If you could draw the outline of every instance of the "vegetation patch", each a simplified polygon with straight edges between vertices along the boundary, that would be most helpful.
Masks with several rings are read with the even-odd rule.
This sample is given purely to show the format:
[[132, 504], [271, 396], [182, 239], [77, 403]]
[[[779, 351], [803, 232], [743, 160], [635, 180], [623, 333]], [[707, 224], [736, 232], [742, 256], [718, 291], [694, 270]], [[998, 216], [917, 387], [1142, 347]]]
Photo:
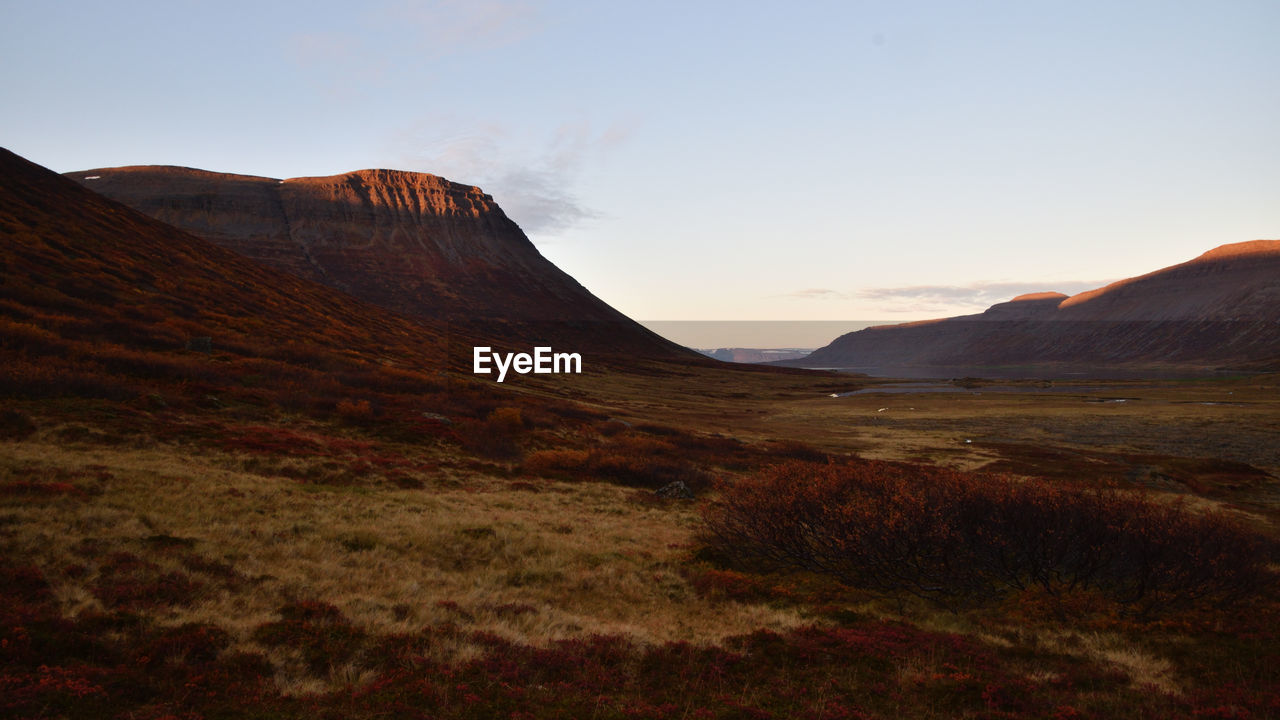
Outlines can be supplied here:
[[1194, 512], [1181, 503], [1163, 502], [1135, 493], [1095, 488], [1068, 488], [924, 466], [867, 461], [838, 464], [787, 463], [762, 472], [756, 478], [723, 487], [721, 500], [706, 507], [706, 543], [744, 568], [791, 568], [823, 574], [854, 588], [918, 596], [950, 608], [996, 600], [1010, 593], [1036, 591], [1055, 598], [1093, 591], [1143, 617], [1170, 608], [1210, 603], [1221, 606], [1260, 594], [1276, 587], [1276, 545], [1223, 512]]
[[627, 434], [613, 437], [601, 446], [585, 450], [571, 449], [552, 449], [535, 451], [527, 456], [521, 466], [522, 471], [527, 474], [576, 481], [602, 481], [654, 489], [679, 480], [695, 490], [709, 486], [712, 475], [686, 459], [673, 442], [637, 435]]

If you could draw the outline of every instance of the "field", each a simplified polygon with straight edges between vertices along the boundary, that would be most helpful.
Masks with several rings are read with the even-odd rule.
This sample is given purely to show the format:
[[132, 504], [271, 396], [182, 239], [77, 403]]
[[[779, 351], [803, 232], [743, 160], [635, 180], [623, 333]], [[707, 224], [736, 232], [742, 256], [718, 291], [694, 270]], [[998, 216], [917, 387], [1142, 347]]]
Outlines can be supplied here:
[[[1280, 604], [1275, 601], [1280, 419], [1280, 378], [1273, 375], [1183, 382], [1044, 383], [968, 380], [958, 392], [874, 392], [881, 381], [842, 375], [654, 363], [627, 372], [597, 372], [505, 388], [398, 378], [432, 390], [431, 412], [410, 411], [413, 387], [371, 395], [366, 381], [334, 388], [328, 404], [278, 403], [253, 378], [231, 378], [217, 395], [173, 385], [127, 398], [13, 397], [4, 404], [0, 446], [0, 593], [0, 717], [796, 717], [1272, 717], [1280, 715]], [[899, 474], [926, 483], [953, 469], [962, 480], [1142, 496], [1240, 544], [1186, 588], [1207, 588], [1229, 573], [1234, 586], [1145, 604], [1120, 597], [1107, 583], [1069, 588], [1055, 583], [948, 600], [839, 578], [819, 568], [770, 563], [714, 540], [716, 510], [780, 466], [806, 479], [848, 462], [875, 477]], [[661, 498], [653, 491], [678, 480], [696, 497]]]

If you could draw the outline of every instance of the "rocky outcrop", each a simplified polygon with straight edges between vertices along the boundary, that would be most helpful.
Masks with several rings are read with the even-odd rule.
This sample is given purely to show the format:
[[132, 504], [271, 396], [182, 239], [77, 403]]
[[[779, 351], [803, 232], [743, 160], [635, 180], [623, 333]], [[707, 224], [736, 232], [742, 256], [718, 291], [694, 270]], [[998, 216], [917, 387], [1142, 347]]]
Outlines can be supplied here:
[[1204, 368], [1280, 369], [1280, 241], [1264, 240], [1222, 246], [1185, 263], [1069, 297], [1056, 293], [1028, 294], [994, 306], [981, 314], [871, 328], [845, 335], [801, 360], [782, 363], [807, 367], [876, 368], [980, 367], [1053, 365], [1085, 368], [1130, 366]]
[[[357, 363], [362, 358], [404, 367], [444, 367], [449, 336], [333, 289], [263, 265], [110, 200], [6, 150], [0, 149], [0, 306], [0, 319], [27, 325], [49, 344], [29, 346], [32, 353], [66, 352], [61, 343], [83, 342], [130, 348], [127, 367], [141, 374], [153, 369], [167, 379], [171, 367], [145, 353], [212, 354], [200, 363], [215, 378], [228, 357], [271, 358], [283, 368], [340, 356]], [[62, 367], [69, 372], [79, 362], [90, 376], [99, 360], [93, 355], [72, 359]], [[22, 342], [0, 343], [8, 351], [25, 352]]]
[[542, 256], [515, 223], [482, 190], [428, 174], [388, 170], [365, 170], [333, 176], [280, 179], [216, 173], [180, 167], [140, 166], [89, 170], [66, 174], [87, 187], [163, 221], [273, 267], [330, 286], [397, 312], [509, 343], [570, 343], [575, 349], [669, 357], [686, 356], [686, 352], [619, 314]]
[[1024, 320], [1039, 319], [1051, 316], [1056, 309], [1067, 296], [1061, 293], [1053, 292], [1045, 292], [1022, 295], [1014, 298], [1010, 301], [993, 305], [982, 314], [982, 318], [986, 320]]

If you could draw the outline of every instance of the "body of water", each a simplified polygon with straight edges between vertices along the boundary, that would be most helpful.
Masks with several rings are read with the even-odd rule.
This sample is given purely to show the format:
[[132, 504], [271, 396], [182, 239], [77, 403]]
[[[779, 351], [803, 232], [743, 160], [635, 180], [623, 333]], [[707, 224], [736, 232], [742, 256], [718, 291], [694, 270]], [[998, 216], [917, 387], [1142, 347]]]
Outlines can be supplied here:
[[686, 347], [707, 349], [726, 348], [778, 349], [789, 348], [810, 350], [826, 346], [839, 336], [875, 325], [892, 324], [896, 321], [854, 320], [844, 321], [686, 321], [642, 320], [641, 324], [659, 335]]
[[807, 369], [836, 371], [859, 374], [880, 378], [895, 378], [919, 380], [947, 380], [963, 378], [978, 378], [992, 380], [1068, 380], [1072, 381], [1105, 380], [1172, 380], [1238, 376], [1248, 374], [1239, 372], [1223, 372], [1198, 368], [1089, 367], [1044, 365], [1040, 366], [995, 367], [951, 366], [901, 367], [888, 366], [830, 367], [812, 367]]

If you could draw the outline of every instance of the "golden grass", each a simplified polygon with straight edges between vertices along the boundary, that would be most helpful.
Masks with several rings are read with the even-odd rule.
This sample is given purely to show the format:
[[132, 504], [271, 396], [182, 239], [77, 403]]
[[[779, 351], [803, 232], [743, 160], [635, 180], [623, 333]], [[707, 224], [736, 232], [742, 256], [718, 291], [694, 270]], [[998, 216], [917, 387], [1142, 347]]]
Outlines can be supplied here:
[[[120, 449], [29, 443], [3, 445], [0, 472], [18, 473], [29, 464], [75, 469], [93, 466], [111, 474], [96, 494], [29, 504], [9, 512], [10, 543], [46, 570], [66, 611], [75, 614], [100, 607], [89, 588], [93, 572], [78, 578], [59, 571], [78, 544], [90, 538], [101, 548], [131, 551], [169, 570], [184, 570], [174, 558], [147, 549], [145, 539], [161, 535], [192, 540], [194, 553], [230, 566], [245, 579], [231, 587], [208, 587], [191, 606], [168, 609], [158, 619], [165, 624], [200, 622], [220, 625], [247, 647], [252, 629], [276, 618], [276, 610], [286, 602], [317, 599], [337, 605], [356, 625], [375, 633], [410, 632], [446, 622], [534, 645], [595, 634], [624, 634], [643, 644], [682, 640], [705, 645], [759, 628], [784, 629], [805, 622], [794, 610], [699, 599], [679, 571], [698, 520], [694, 505], [637, 502], [638, 491], [600, 484], [566, 484], [540, 480], [531, 489], [514, 489], [510, 480], [476, 475], [462, 483], [443, 476], [423, 490], [318, 487], [239, 471], [235, 458], [211, 453], [184, 455], [170, 448]], [[465, 659], [473, 650], [465, 646], [432, 650]]]
[[[287, 465], [300, 477], [329, 461], [324, 458], [271, 458], [156, 444], [129, 447], [59, 441], [59, 428], [46, 425], [33, 439], [0, 443], [0, 480], [21, 476], [29, 467], [92, 470], [73, 482], [89, 491], [82, 496], [13, 503], [0, 510], [0, 534], [7, 549], [41, 566], [65, 612], [75, 615], [103, 609], [92, 591], [101, 558], [116, 550], [135, 553], [169, 571], [190, 573], [178, 556], [148, 544], [148, 537], [190, 539], [190, 552], [235, 569], [238, 581], [207, 579], [193, 604], [150, 611], [160, 624], [211, 623], [230, 632], [238, 648], [265, 653], [276, 666], [278, 686], [288, 694], [307, 694], [368, 680], [360, 664], [336, 665], [328, 678], [315, 678], [292, 649], [257, 645], [250, 636], [288, 602], [318, 600], [336, 605], [353, 623], [373, 634], [408, 633], [445, 623], [535, 646], [597, 634], [620, 634], [639, 644], [683, 641], [706, 645], [763, 628], [781, 630], [815, 622], [797, 609], [774, 604], [715, 601], [699, 597], [683, 574], [698, 521], [696, 504], [642, 502], [642, 491], [598, 483], [564, 483], [478, 472], [452, 457], [432, 457], [443, 470], [413, 470], [423, 489], [400, 489], [383, 482], [351, 487], [311, 485], [271, 473]], [[995, 394], [828, 398], [813, 377], [746, 377], [747, 400], [729, 384], [712, 400], [703, 393], [663, 392], [689, 380], [673, 376], [650, 380], [659, 389], [633, 395], [588, 387], [600, 411], [641, 422], [656, 415], [676, 426], [724, 430], [745, 441], [785, 438], [806, 440], [834, 453], [893, 459], [928, 459], [961, 468], [982, 466], [999, 456], [964, 438], [984, 434], [1024, 443], [1049, 442], [1112, 450], [1159, 450], [1174, 428], [1181, 438], [1200, 427], [1198, 443], [1181, 449], [1188, 456], [1215, 457], [1213, 443], [1231, 441], [1233, 427], [1256, 432], [1280, 431], [1280, 398], [1274, 388], [1255, 388], [1240, 408], [1195, 404], [1223, 390], [1212, 386], [1138, 391], [1149, 403], [1095, 406], [1071, 397]], [[922, 605], [851, 599], [846, 609], [866, 616], [905, 620], [922, 629], [964, 634], [996, 647], [1017, 646], [1078, 657], [1121, 670], [1133, 685], [1176, 694], [1181, 687], [1168, 662], [1113, 634], [1056, 631], [945, 613]], [[467, 661], [484, 651], [461, 632], [436, 641], [423, 653], [440, 660]], [[906, 687], [931, 666], [900, 667], [900, 680]], [[1053, 676], [1029, 660], [1024, 675], [1039, 683]], [[1196, 506], [1221, 506], [1226, 500], [1186, 496]], [[1256, 466], [1271, 470], [1264, 447], [1258, 447]], [[1250, 519], [1269, 526], [1273, 505]], [[1110, 431], [1116, 436], [1104, 444], [1088, 439]], [[76, 552], [88, 540], [95, 552]]]
[[[856, 454], [864, 458], [932, 462], [962, 470], [977, 469], [1002, 457], [988, 445], [995, 442], [1188, 457], [1234, 459], [1280, 476], [1280, 453], [1273, 439], [1280, 433], [1280, 386], [1275, 375], [1241, 379], [1208, 379], [1192, 381], [1057, 381], [1048, 389], [1037, 381], [992, 381], [989, 385], [1016, 386], [1028, 392], [994, 392], [988, 387], [972, 388], [979, 393], [875, 393], [834, 398], [829, 395], [898, 381], [833, 373], [798, 375], [735, 372], [725, 368], [685, 368], [679, 373], [664, 365], [652, 375], [574, 376], [573, 396], [615, 416], [637, 422], [656, 422], [724, 433], [748, 442], [785, 438], [803, 440], [835, 455]], [[1249, 500], [1280, 504], [1280, 493], [1273, 490]], [[1124, 404], [1096, 401], [1126, 397]]]
[[1037, 635], [1037, 646], [1042, 649], [1072, 655], [1106, 663], [1123, 672], [1129, 679], [1131, 686], [1138, 689], [1153, 688], [1166, 693], [1177, 695], [1182, 691], [1179, 684], [1172, 674], [1172, 664], [1167, 660], [1152, 655], [1134, 646], [1132, 642], [1113, 634], [1097, 632], [1070, 632], [1042, 632]]
[[[924, 603], [914, 601], [903, 604], [870, 599], [850, 607], [860, 614], [884, 620], [907, 620], [914, 626], [924, 630], [969, 636], [995, 648], [1015, 648], [1071, 656], [1110, 667], [1123, 673], [1133, 688], [1154, 688], [1161, 692], [1179, 696], [1181, 688], [1169, 661], [1142, 650], [1120, 634], [1095, 631], [1070, 630], [1051, 626], [1033, 625], [1015, 617], [999, 617], [986, 612], [968, 614], [944, 612]], [[899, 681], [907, 686], [932, 667], [918, 659], [899, 669]], [[1036, 682], [1049, 682], [1057, 676], [1031, 663], [1024, 670], [1025, 677]]]

